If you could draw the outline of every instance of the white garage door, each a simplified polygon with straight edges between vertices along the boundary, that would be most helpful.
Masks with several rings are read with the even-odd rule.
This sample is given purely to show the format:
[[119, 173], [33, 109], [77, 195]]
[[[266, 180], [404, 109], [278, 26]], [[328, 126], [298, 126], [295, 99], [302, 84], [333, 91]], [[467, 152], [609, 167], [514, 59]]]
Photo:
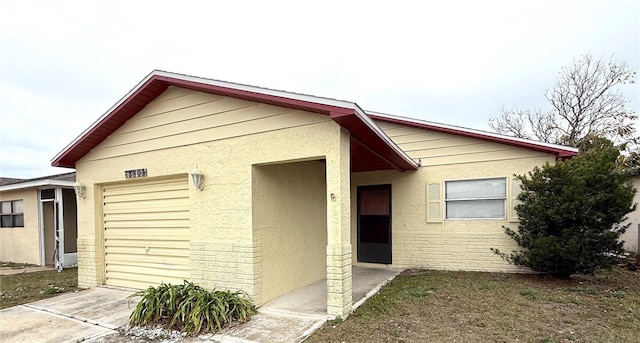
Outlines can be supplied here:
[[189, 226], [189, 212], [188, 179], [184, 178], [146, 181], [117, 185], [103, 186], [104, 237], [106, 285], [136, 288], [145, 288], [149, 286], [156, 286], [162, 283], [181, 284], [184, 279], [189, 279]]

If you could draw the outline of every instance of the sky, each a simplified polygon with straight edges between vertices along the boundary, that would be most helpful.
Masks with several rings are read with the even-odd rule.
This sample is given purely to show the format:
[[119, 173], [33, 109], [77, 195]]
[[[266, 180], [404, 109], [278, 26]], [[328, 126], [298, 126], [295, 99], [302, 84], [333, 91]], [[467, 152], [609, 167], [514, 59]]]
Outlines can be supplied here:
[[[11, 0], [0, 2], [0, 177], [29, 178], [72, 171], [68, 169], [50, 167], [50, 160], [154, 69], [356, 102], [363, 109], [490, 131], [486, 121], [503, 107], [548, 107], [544, 91], [553, 85], [561, 69], [586, 53], [622, 61], [635, 71], [640, 71], [640, 0], [562, 1], [329, 1], [188, 1], [60, 1]], [[640, 89], [637, 82], [619, 89], [636, 112], [640, 113]]]

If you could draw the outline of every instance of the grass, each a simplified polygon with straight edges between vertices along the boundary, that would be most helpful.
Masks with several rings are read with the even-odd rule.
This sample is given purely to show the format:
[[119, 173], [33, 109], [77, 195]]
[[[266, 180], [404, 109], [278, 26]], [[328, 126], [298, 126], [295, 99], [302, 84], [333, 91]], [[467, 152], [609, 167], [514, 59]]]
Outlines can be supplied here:
[[7, 262], [0, 262], [0, 268], [17, 269], [22, 269], [35, 266], [36, 265], [27, 264], [23, 263]]
[[405, 271], [342, 322], [330, 321], [305, 342], [514, 342], [636, 342], [640, 331], [640, 272], [630, 272], [619, 268], [592, 276], [576, 276], [568, 280], [559, 280], [537, 275], [503, 274], [472, 272], [455, 272], [412, 270]]
[[0, 276], [0, 308], [5, 308], [22, 304], [48, 298], [57, 294], [77, 290], [77, 268], [64, 269], [60, 274], [56, 271], [47, 271]]

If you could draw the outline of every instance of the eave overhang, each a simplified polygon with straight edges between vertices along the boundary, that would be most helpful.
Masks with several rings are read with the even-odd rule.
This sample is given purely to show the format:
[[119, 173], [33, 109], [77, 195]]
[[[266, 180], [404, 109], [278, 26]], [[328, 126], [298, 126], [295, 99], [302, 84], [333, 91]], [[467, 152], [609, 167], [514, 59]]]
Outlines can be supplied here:
[[283, 107], [327, 115], [341, 126], [350, 132], [352, 141], [352, 165], [352, 171], [363, 171], [393, 169], [401, 171], [416, 170], [419, 166], [386, 135], [355, 103], [280, 91], [160, 71], [155, 70], [151, 73], [79, 136], [53, 158], [51, 166], [75, 168], [75, 163], [100, 143], [170, 86], [174, 86], [217, 95], [226, 96]]
[[449, 125], [386, 114], [370, 111], [365, 112], [371, 119], [381, 121], [412, 127], [456, 135], [498, 143], [514, 146], [531, 150], [538, 151], [555, 155], [556, 159], [562, 159], [574, 157], [578, 152], [577, 148], [514, 137], [501, 135], [499, 134]]

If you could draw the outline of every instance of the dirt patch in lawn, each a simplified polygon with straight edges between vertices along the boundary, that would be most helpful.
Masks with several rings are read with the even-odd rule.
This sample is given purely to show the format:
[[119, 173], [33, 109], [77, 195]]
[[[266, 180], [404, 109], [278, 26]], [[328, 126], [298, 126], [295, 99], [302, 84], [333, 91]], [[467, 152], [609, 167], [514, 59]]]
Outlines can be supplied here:
[[453, 272], [414, 270], [405, 271], [364, 304], [343, 322], [329, 322], [305, 342], [418, 342], [587, 342], [631, 342], [637, 340], [640, 329], [640, 273], [617, 269], [592, 276], [577, 276], [567, 280], [558, 280], [536, 275], [504, 274], [472, 272]]
[[36, 265], [22, 263], [8, 262], [1, 262], [0, 260], [0, 269], [23, 269], [29, 267], [33, 267]]
[[53, 296], [62, 293], [77, 290], [77, 268], [68, 268], [59, 273], [53, 270], [47, 271], [0, 276], [0, 308], [5, 308], [39, 300]]

